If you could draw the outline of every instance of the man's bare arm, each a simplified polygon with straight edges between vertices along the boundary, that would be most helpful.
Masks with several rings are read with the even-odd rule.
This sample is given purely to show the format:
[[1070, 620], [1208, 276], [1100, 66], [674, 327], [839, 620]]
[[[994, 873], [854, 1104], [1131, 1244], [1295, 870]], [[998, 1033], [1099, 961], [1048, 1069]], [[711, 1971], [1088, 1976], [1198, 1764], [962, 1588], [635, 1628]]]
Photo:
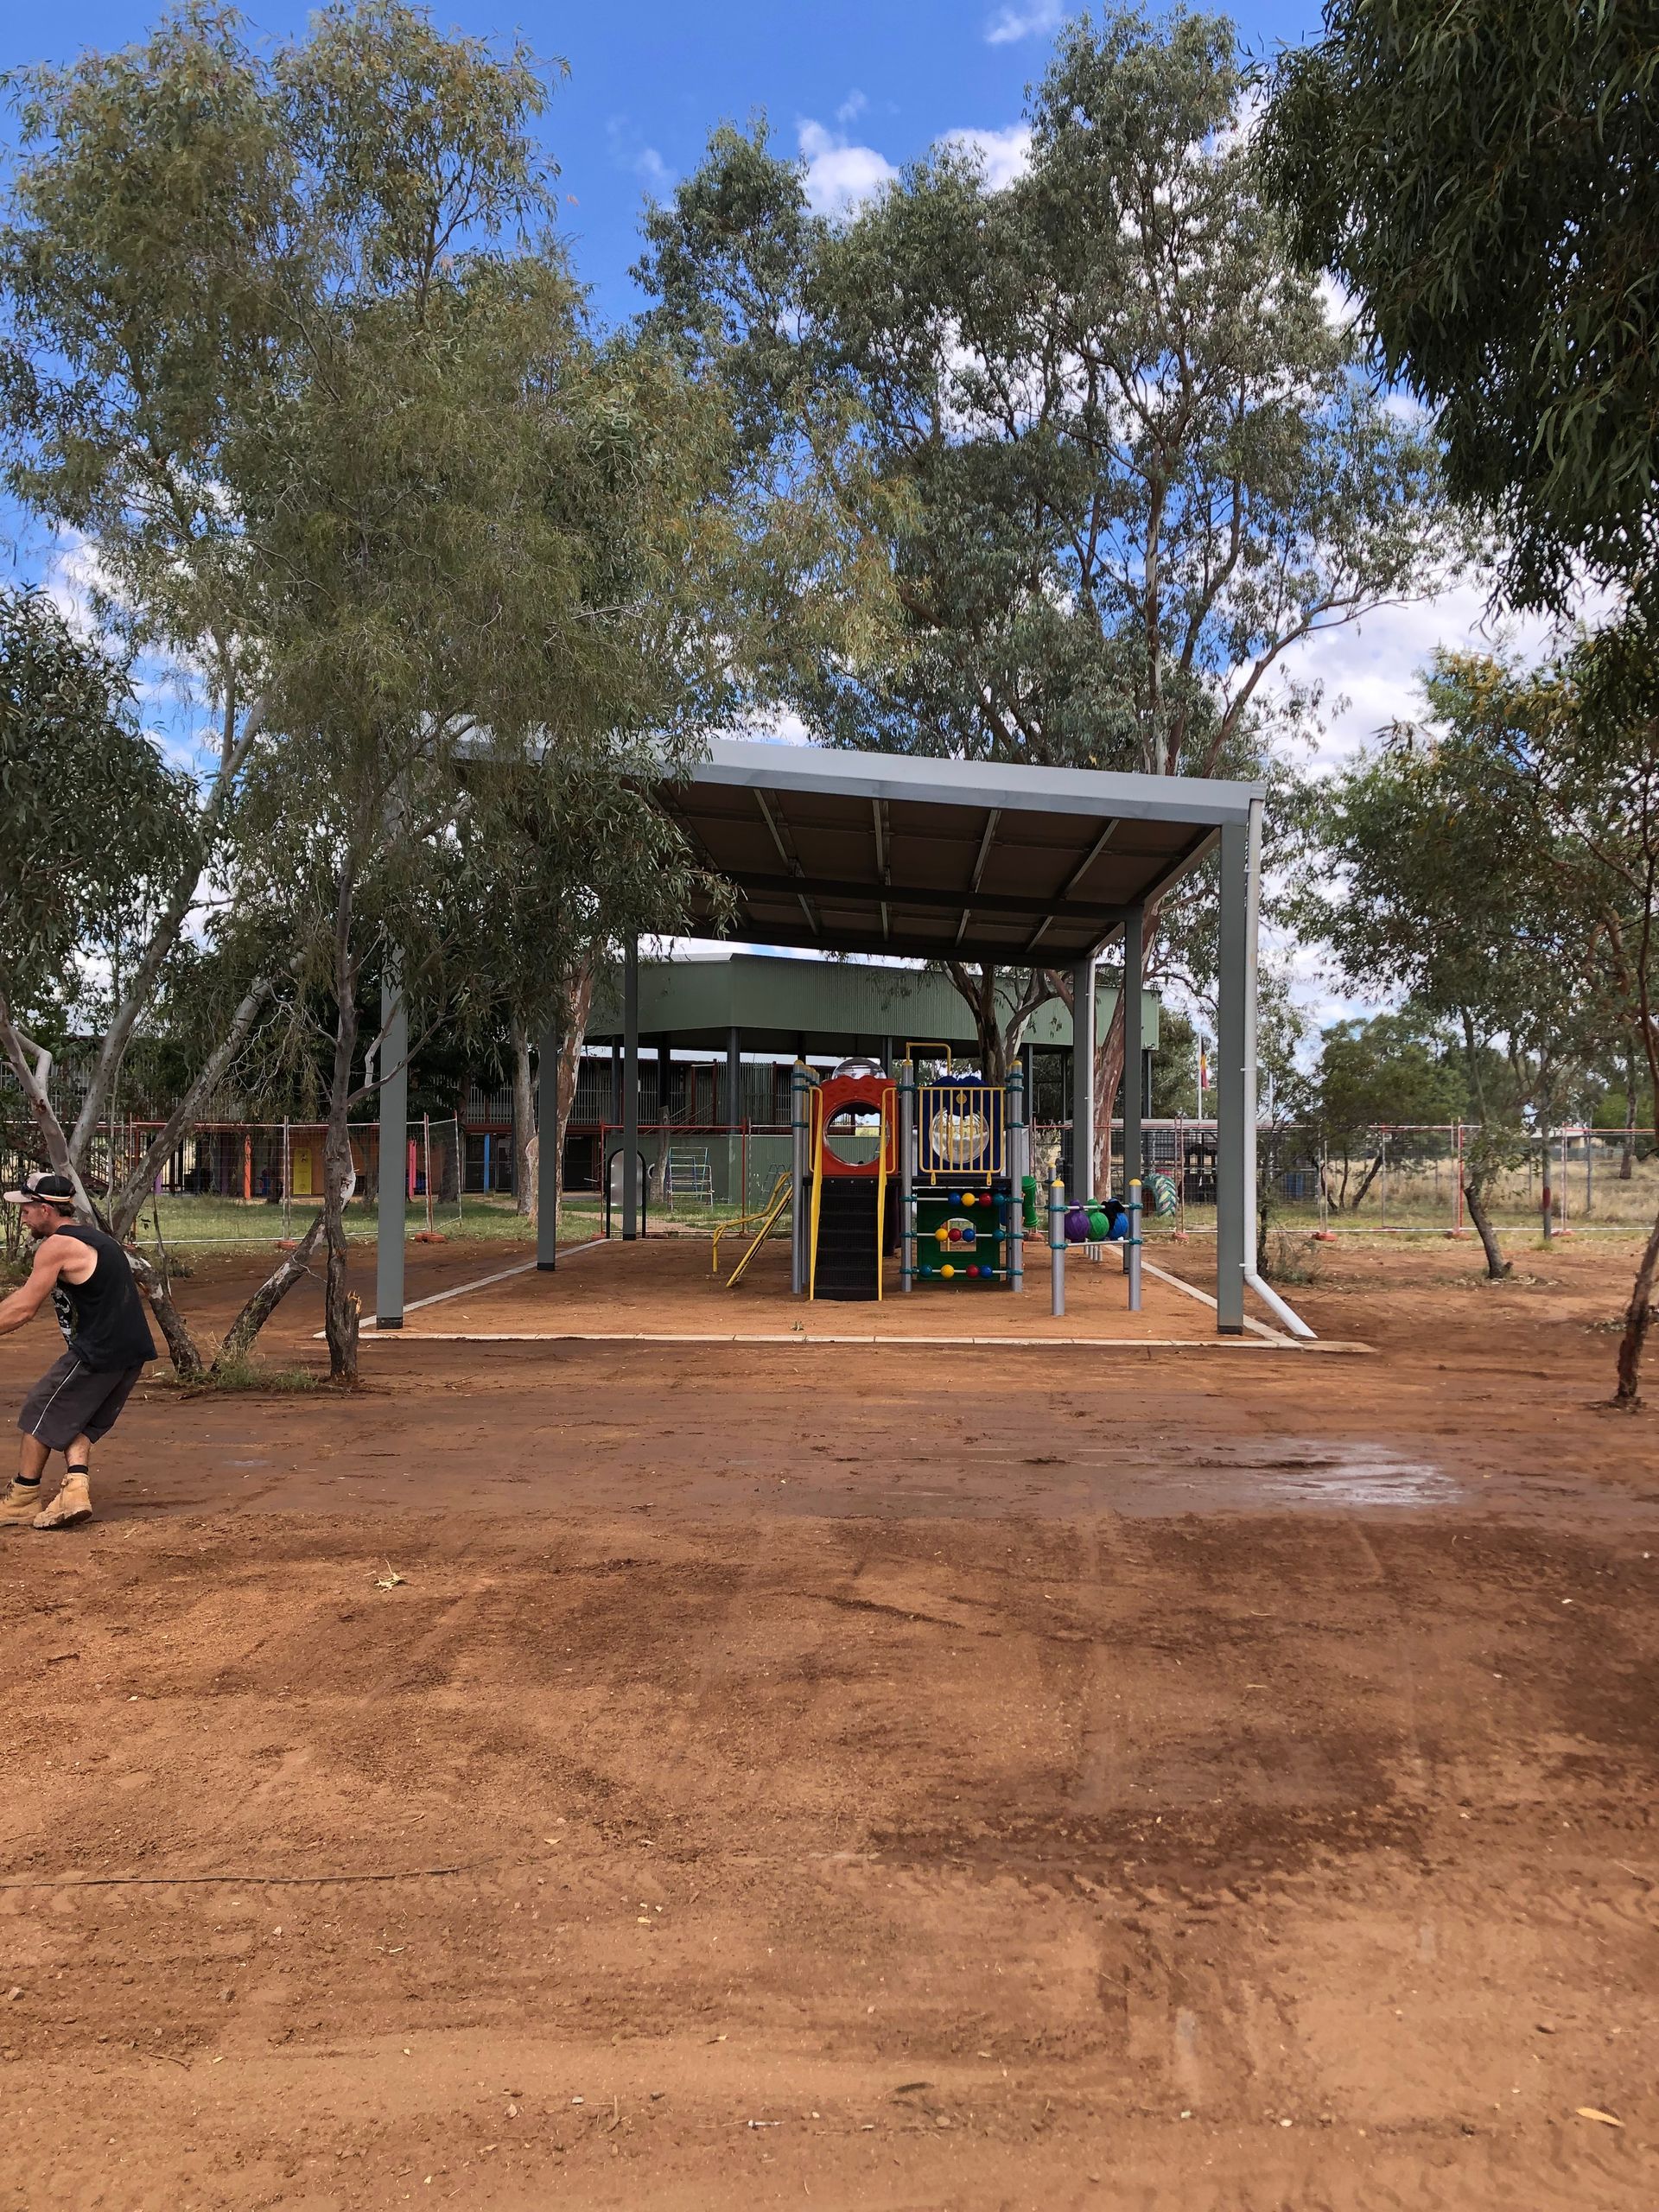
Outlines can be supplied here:
[[53, 1236], [44, 1239], [36, 1249], [29, 1277], [23, 1285], [0, 1302], [0, 1336], [23, 1327], [48, 1300], [57, 1282], [64, 1259], [76, 1248], [73, 1240]]

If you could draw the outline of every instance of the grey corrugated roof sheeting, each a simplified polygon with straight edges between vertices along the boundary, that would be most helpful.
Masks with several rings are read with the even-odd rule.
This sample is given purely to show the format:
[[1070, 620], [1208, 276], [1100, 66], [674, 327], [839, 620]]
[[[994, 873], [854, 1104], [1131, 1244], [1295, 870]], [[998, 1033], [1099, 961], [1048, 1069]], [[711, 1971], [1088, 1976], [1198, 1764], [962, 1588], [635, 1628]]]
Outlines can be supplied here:
[[704, 864], [738, 887], [739, 912], [722, 935], [741, 942], [903, 957], [1065, 965], [1093, 952], [1111, 938], [1128, 910], [1165, 890], [1200, 860], [1224, 822], [1243, 822], [1261, 785], [954, 762], [719, 740], [686, 779], [654, 791]]

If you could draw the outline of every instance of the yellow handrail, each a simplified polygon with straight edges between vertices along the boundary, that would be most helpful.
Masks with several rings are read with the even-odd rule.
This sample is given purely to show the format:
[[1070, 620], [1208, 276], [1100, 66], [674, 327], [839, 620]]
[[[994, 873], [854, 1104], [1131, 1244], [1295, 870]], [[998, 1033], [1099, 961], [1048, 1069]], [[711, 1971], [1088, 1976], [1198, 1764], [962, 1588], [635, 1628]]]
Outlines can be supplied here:
[[721, 1237], [728, 1232], [743, 1228], [756, 1221], [769, 1220], [773, 1211], [779, 1189], [786, 1187], [790, 1180], [789, 1170], [779, 1173], [762, 1208], [742, 1213], [715, 1226], [711, 1241], [711, 1272], [718, 1274], [718, 1247]]
[[772, 1203], [757, 1232], [727, 1284], [728, 1288], [735, 1287], [770, 1231], [776, 1220], [791, 1202], [791, 1177], [786, 1173], [780, 1176], [774, 1188]]

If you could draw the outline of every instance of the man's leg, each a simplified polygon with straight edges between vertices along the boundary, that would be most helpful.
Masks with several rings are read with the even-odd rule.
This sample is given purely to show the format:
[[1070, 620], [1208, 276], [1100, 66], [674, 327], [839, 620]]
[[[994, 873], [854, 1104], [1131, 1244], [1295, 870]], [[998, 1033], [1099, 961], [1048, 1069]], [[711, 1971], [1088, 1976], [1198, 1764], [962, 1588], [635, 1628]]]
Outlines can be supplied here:
[[66, 1467], [65, 1480], [49, 1506], [36, 1514], [31, 1524], [35, 1529], [48, 1530], [76, 1526], [90, 1519], [92, 1511], [89, 1489], [89, 1462], [92, 1440], [84, 1433], [76, 1435], [65, 1448]]
[[40, 1509], [40, 1480], [50, 1454], [48, 1447], [36, 1438], [25, 1434], [21, 1437], [19, 1471], [0, 1502], [0, 1529], [31, 1523]]

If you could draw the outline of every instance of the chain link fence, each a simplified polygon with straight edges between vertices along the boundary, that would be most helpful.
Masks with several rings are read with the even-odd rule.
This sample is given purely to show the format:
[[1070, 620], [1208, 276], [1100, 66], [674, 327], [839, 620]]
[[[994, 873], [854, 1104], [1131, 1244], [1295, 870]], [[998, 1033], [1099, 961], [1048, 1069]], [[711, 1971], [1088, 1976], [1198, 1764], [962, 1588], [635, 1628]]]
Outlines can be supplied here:
[[[1278, 1227], [1340, 1235], [1449, 1231], [1469, 1227], [1461, 1171], [1472, 1132], [1456, 1124], [1347, 1131], [1264, 1125], [1258, 1131], [1258, 1181], [1264, 1210]], [[302, 1236], [321, 1204], [325, 1128], [315, 1122], [206, 1123], [181, 1142], [156, 1176], [138, 1217], [139, 1243], [169, 1247], [271, 1246]], [[1491, 1220], [1504, 1230], [1541, 1230], [1547, 1188], [1553, 1230], [1644, 1232], [1659, 1210], [1659, 1144], [1654, 1131], [1575, 1128], [1521, 1140], [1485, 1197]], [[788, 1123], [740, 1127], [672, 1122], [640, 1127], [639, 1147], [650, 1222], [692, 1233], [764, 1207], [791, 1159]], [[410, 1118], [402, 1138], [407, 1233], [524, 1241], [531, 1232], [517, 1193], [518, 1174], [511, 1134], [471, 1128], [455, 1116]], [[1147, 1231], [1211, 1230], [1215, 1218], [1216, 1123], [1194, 1120], [1146, 1122], [1141, 1174], [1166, 1176], [1176, 1194], [1176, 1214]], [[622, 1130], [613, 1124], [575, 1135], [567, 1152], [566, 1232], [602, 1226], [606, 1179], [620, 1202]], [[88, 1156], [88, 1182], [100, 1196], [142, 1160], [159, 1124], [130, 1118], [99, 1128]], [[350, 1130], [355, 1185], [346, 1211], [348, 1234], [370, 1237], [377, 1228], [380, 1130], [371, 1122]], [[1043, 1182], [1058, 1172], [1071, 1189], [1071, 1129], [1063, 1122], [1032, 1125], [1033, 1171]], [[8, 1185], [41, 1163], [20, 1128], [0, 1129], [0, 1158]], [[1121, 1124], [1110, 1138], [1110, 1189], [1121, 1192], [1125, 1179]], [[7, 1210], [7, 1256], [16, 1261], [21, 1244], [15, 1210]]]

